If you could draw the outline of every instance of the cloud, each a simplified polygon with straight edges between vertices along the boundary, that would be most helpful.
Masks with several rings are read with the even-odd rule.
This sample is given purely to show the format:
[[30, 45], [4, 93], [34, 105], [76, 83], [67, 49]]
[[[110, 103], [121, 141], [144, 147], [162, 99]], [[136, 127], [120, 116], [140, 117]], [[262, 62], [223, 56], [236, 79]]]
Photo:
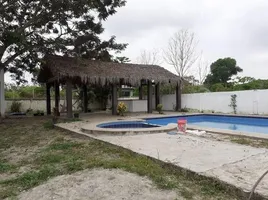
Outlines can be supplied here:
[[[216, 0], [191, 0], [187, 1], [183, 0], [128, 0], [126, 6], [118, 10], [118, 13], [111, 17], [104, 25], [106, 29], [105, 36], [116, 35], [119, 41], [129, 43], [129, 47], [124, 54], [129, 57], [134, 61], [139, 55], [142, 49], [150, 50], [156, 48], [162, 49], [166, 47], [168, 39], [177, 31], [182, 28], [186, 28], [194, 31], [199, 42], [197, 51], [203, 51], [204, 56], [208, 61], [212, 62], [222, 57], [234, 57], [238, 63], [244, 70], [243, 75], [254, 76], [257, 78], [268, 78], [264, 75], [268, 73], [268, 68], [264, 67], [268, 64], [268, 28], [268, 1], [264, 0]], [[163, 66], [173, 71], [171, 66], [164, 63]]]

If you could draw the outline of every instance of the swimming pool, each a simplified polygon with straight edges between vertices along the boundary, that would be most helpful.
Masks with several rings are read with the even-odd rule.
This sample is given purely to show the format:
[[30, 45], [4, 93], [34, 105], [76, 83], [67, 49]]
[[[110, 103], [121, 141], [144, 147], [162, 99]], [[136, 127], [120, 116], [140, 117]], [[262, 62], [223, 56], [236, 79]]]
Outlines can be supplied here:
[[131, 127], [131, 129], [135, 128], [133, 129], [147, 128], [151, 128], [160, 127], [160, 125], [154, 125], [146, 123], [143, 121], [121, 121], [119, 122], [112, 122], [99, 124], [96, 126], [100, 128], [104, 128], [121, 129], [130, 129]]
[[152, 118], [146, 119], [146, 122], [150, 124], [154, 124], [163, 126], [168, 124], [171, 123], [177, 123], [178, 118], [179, 119], [185, 119], [187, 120], [187, 124], [202, 127], [209, 128], [224, 129], [236, 131], [244, 132], [263, 133], [268, 134], [268, 118], [262, 117], [255, 117], [239, 116], [217, 115], [207, 115], [203, 114], [205, 115], [190, 115], [171, 117], [156, 118]]

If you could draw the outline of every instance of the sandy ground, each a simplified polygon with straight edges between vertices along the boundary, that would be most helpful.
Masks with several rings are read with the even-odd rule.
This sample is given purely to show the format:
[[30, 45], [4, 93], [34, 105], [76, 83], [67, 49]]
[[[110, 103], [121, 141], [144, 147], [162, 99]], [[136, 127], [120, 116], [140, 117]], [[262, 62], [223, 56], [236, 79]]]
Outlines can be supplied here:
[[49, 180], [48, 182], [19, 195], [17, 199], [24, 200], [52, 200], [89, 200], [144, 200], [142, 199], [151, 200], [167, 200], [182, 199], [173, 191], [165, 191], [157, 189], [153, 186], [152, 182], [146, 178], [120, 170], [113, 170], [95, 169], [93, 170], [87, 170], [75, 173], [76, 174], [59, 176]]
[[[205, 137], [201, 137], [188, 135], [173, 135], [173, 136], [163, 133], [147, 135], [123, 136], [107, 136], [103, 135], [97, 136], [89, 135], [81, 132], [80, 128], [86, 124], [86, 122], [81, 123], [61, 124], [60, 127], [82, 134], [126, 148], [138, 153], [146, 155], [184, 168], [207, 176], [218, 178], [223, 181], [236, 186], [246, 191], [250, 191], [253, 186], [258, 179], [268, 168], [268, 149], [258, 148], [236, 144], [226, 141], [218, 141], [220, 138], [210, 138], [209, 135]], [[256, 192], [268, 197], [268, 177], [265, 177], [261, 184], [257, 187]]]

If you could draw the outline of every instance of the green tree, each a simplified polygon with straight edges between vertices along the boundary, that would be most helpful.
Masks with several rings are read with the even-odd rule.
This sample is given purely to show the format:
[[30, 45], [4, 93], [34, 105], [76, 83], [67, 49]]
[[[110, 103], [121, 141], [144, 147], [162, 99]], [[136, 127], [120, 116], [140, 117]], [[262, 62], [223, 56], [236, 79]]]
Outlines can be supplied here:
[[219, 59], [210, 65], [210, 74], [207, 75], [205, 82], [205, 84], [210, 85], [221, 83], [227, 86], [228, 81], [231, 80], [231, 77], [238, 74], [238, 73], [243, 71], [239, 66], [238, 68], [237, 63], [235, 59], [231, 58], [222, 58], [224, 59]]
[[71, 56], [79, 56], [90, 59], [94, 59], [108, 61], [112, 61], [112, 57], [110, 51], [120, 52], [126, 48], [126, 44], [116, 44], [114, 36], [106, 41], [102, 41], [98, 36], [104, 32], [104, 29], [101, 22], [116, 13], [117, 8], [125, 5], [125, 0], [96, 0], [92, 1], [86, 0], [52, 0], [48, 1], [32, 0], [0, 0], [0, 66], [0, 70], [10, 71], [14, 79], [20, 82], [23, 80], [23, 75], [25, 71], [34, 73], [38, 67], [43, 56], [48, 53], [51, 54], [59, 53]]

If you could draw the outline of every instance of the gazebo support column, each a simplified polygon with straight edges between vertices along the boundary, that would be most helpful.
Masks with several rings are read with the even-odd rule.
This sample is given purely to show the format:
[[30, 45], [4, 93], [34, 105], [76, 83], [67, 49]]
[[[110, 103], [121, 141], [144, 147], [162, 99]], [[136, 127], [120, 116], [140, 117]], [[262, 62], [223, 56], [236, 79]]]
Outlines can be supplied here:
[[148, 80], [147, 87], [147, 93], [148, 91], [147, 96], [147, 111], [148, 113], [152, 113], [153, 112], [152, 105], [152, 81], [150, 80]]
[[158, 82], [155, 86], [155, 109], [157, 109], [157, 105], [160, 104], [160, 85]]
[[142, 100], [143, 98], [143, 89], [142, 84], [139, 88], [139, 100]]
[[48, 83], [46, 83], [46, 107], [47, 115], [51, 115], [51, 92], [50, 94], [51, 85]]
[[59, 107], [60, 95], [59, 82], [57, 81], [56, 80], [54, 84], [55, 96], [55, 109], [56, 113], [55, 113], [58, 117], [60, 115], [59, 111]]
[[72, 84], [71, 80], [68, 79], [66, 82], [66, 94], [67, 110], [67, 117], [69, 118], [73, 118], [72, 103]]
[[179, 84], [180, 83], [177, 83], [176, 90], [176, 111], [180, 111], [181, 109], [181, 88]]
[[117, 107], [118, 103], [117, 94], [117, 86], [118, 85], [114, 84], [112, 86], [112, 115], [117, 115]]
[[88, 100], [87, 89], [87, 85], [84, 84], [83, 87], [83, 109], [84, 113], [87, 113], [88, 111]]
[[140, 83], [139, 92], [139, 100], [142, 100], [143, 98], [143, 82], [141, 79]]

